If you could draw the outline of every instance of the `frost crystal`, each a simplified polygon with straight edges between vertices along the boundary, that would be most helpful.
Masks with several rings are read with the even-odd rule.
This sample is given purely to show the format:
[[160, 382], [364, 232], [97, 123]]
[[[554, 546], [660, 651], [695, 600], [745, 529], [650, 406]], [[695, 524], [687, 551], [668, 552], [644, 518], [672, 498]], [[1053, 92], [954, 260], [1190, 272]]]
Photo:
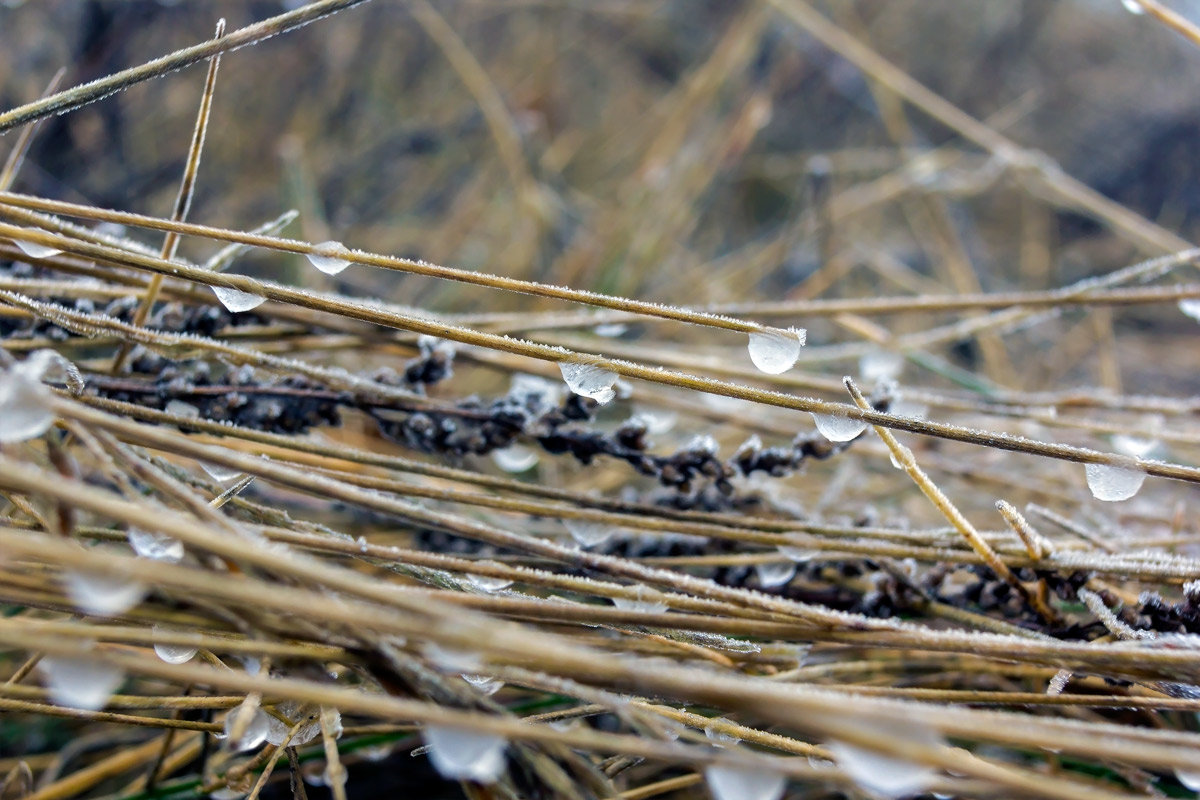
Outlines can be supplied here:
[[765, 328], [749, 334], [748, 352], [756, 368], [767, 374], [780, 374], [791, 368], [799, 357], [800, 348], [805, 344], [806, 331], [794, 329]]
[[1104, 501], [1114, 502], [1128, 499], [1137, 494], [1146, 477], [1146, 473], [1109, 465], [1088, 463], [1084, 466], [1088, 486], [1095, 498]]
[[334, 241], [328, 241], [315, 245], [307, 257], [311, 264], [323, 273], [330, 275], [336, 275], [348, 267], [352, 262], [348, 257], [351, 253], [342, 243]]
[[827, 439], [834, 442], [845, 442], [853, 440], [866, 429], [867, 423], [847, 417], [811, 413], [818, 431]]
[[181, 561], [184, 556], [184, 546], [181, 542], [171, 537], [157, 533], [134, 528], [130, 528], [127, 534], [128, 541], [137, 555], [147, 559], [173, 563]]
[[237, 313], [252, 310], [265, 302], [266, 298], [262, 296], [227, 287], [217, 286], [210, 287], [221, 304], [232, 313]]
[[124, 679], [124, 674], [118, 667], [85, 658], [45, 657], [38, 664], [45, 677], [51, 700], [58, 705], [91, 710], [96, 710], [104, 707], [113, 693]]
[[564, 361], [558, 363], [563, 378], [570, 390], [576, 394], [591, 398], [602, 404], [610, 402], [615, 396], [614, 386], [618, 377], [617, 373], [591, 364]]
[[776, 800], [782, 795], [786, 785], [786, 777], [779, 773], [764, 769], [750, 769], [717, 765], [712, 765], [705, 768], [704, 775], [714, 800]]
[[494, 782], [504, 770], [507, 741], [503, 736], [454, 728], [431, 725], [425, 728], [423, 734], [428, 746], [429, 757], [434, 766], [443, 777], [452, 780], [467, 780], [486, 784]]

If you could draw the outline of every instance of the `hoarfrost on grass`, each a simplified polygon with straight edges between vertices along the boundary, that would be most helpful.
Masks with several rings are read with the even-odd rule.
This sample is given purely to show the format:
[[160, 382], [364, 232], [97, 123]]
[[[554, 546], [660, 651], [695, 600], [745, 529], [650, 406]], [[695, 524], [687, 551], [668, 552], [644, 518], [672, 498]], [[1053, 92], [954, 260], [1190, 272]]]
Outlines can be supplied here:
[[761, 372], [774, 375], [783, 373], [794, 365], [805, 342], [806, 332], [802, 329], [765, 328], [761, 330], [749, 333], [748, 351], [752, 362]]
[[705, 768], [704, 773], [706, 781], [714, 800], [776, 800], [783, 794], [787, 781], [783, 774], [767, 769], [734, 767], [715, 764]]
[[97, 710], [103, 708], [125, 677], [121, 668], [94, 659], [48, 656], [39, 661], [39, 667], [44, 674], [51, 701], [58, 705], [89, 710]]
[[641, 422], [645, 427], [648, 434], [652, 436], [665, 434], [675, 426], [678, 416], [675, 412], [668, 410], [661, 410], [642, 407], [637, 407], [633, 416], [633, 419]]
[[200, 410], [196, 406], [177, 399], [172, 399], [165, 405], [165, 411], [170, 414], [187, 419], [198, 419], [200, 416]]
[[576, 394], [594, 399], [601, 404], [609, 403], [615, 396], [614, 385], [618, 378], [617, 373], [589, 363], [562, 361], [558, 363], [564, 381], [570, 390]]
[[845, 442], [853, 440], [866, 429], [867, 423], [862, 421], [842, 416], [828, 415], [812, 413], [816, 427], [820, 434], [830, 441], [837, 442]]
[[1122, 501], [1134, 497], [1143, 484], [1146, 477], [1144, 472], [1110, 465], [1089, 463], [1085, 465], [1085, 473], [1088, 487], [1095, 498], [1102, 501], [1113, 502]]
[[342, 243], [335, 241], [325, 241], [314, 246], [312, 251], [305, 256], [315, 268], [327, 275], [336, 275], [346, 269], [352, 262], [349, 257], [351, 253]]
[[431, 725], [425, 727], [423, 735], [428, 747], [428, 755], [435, 768], [445, 778], [451, 780], [465, 780], [488, 784], [498, 779], [504, 769], [507, 740], [501, 736], [456, 728]]

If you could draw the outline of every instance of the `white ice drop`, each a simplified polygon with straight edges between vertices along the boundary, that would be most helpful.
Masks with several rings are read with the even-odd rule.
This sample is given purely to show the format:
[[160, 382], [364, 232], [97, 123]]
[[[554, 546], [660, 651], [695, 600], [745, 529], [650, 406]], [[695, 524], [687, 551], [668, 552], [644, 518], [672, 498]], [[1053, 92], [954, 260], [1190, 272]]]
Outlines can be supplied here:
[[866, 429], [867, 423], [847, 417], [811, 413], [818, 431], [827, 439], [834, 442], [845, 442], [853, 440]]
[[271, 715], [267, 715], [267, 732], [265, 738], [268, 743], [279, 746], [286, 739], [290, 730], [298, 723], [302, 723], [289, 741], [288, 746], [299, 746], [316, 738], [321, 732], [320, 715], [316, 707], [303, 705], [294, 701], [289, 701], [280, 705], [277, 710], [285, 717], [293, 722], [293, 726], [288, 726]]
[[1088, 487], [1095, 498], [1102, 501], [1114, 502], [1128, 499], [1137, 494], [1146, 477], [1146, 473], [1109, 465], [1088, 463], [1084, 466]]
[[427, 642], [423, 649], [424, 653], [436, 667], [447, 672], [466, 672], [475, 674], [482, 665], [483, 661], [479, 654], [474, 652], [444, 647], [432, 642]]
[[[512, 585], [513, 580], [508, 578], [489, 576], [471, 573], [467, 573], [467, 577], [472, 586], [490, 594], [507, 588]], [[496, 562], [489, 562], [490, 565]]]
[[1120, 434], [1116, 434], [1111, 437], [1113, 447], [1117, 452], [1137, 458], [1145, 457], [1159, 445], [1158, 440]]
[[748, 352], [753, 363], [761, 372], [774, 375], [783, 373], [794, 365], [806, 340], [806, 331], [802, 329], [765, 328], [749, 334]]
[[260, 708], [255, 708], [249, 721], [242, 730], [240, 738], [235, 742], [230, 739], [233, 733], [237, 718], [244, 711], [239, 707], [227, 713], [224, 723], [225, 738], [229, 739], [229, 749], [235, 752], [239, 752], [256, 748], [265, 741], [270, 730], [269, 715]]
[[184, 547], [181, 541], [162, 534], [131, 527], [127, 533], [129, 543], [138, 556], [148, 559], [170, 563], [177, 563], [184, 558]]
[[84, 658], [46, 657], [39, 662], [39, 667], [44, 674], [50, 698], [56, 705], [91, 710], [97, 710], [103, 708], [125, 677], [121, 668], [100, 661]]
[[[166, 663], [175, 664], [185, 663], [195, 656], [198, 651], [196, 647], [184, 645], [162, 644], [157, 643], [153, 646], [157, 656]], [[159, 625], [152, 626], [152, 632], [157, 633], [162, 629]]]
[[611, 538], [616, 534], [617, 530], [614, 526], [602, 522], [569, 518], [565, 518], [561, 521], [574, 540], [582, 546], [586, 548], [598, 546]]
[[704, 769], [705, 778], [714, 800], [777, 800], [783, 794], [787, 781], [784, 775], [770, 770], [760, 769], [750, 769], [718, 765], [710, 765]]
[[706, 737], [710, 742], [719, 747], [728, 747], [737, 745], [742, 739], [732, 734], [724, 732], [718, 727], [729, 723], [729, 720], [722, 717], [709, 721], [703, 729]]
[[506, 739], [501, 736], [456, 728], [431, 725], [424, 729], [423, 734], [428, 747], [428, 754], [434, 766], [443, 777], [452, 780], [466, 780], [487, 784], [494, 782], [501, 774], [505, 765]]
[[200, 417], [200, 410], [196, 406], [177, 399], [172, 399], [166, 404], [165, 409], [167, 413], [187, 419], [196, 419]]
[[591, 398], [602, 404], [610, 402], [615, 396], [614, 385], [619, 377], [616, 373], [592, 364], [566, 361], [558, 363], [565, 382], [570, 390], [576, 394]]
[[224, 483], [232, 480], [243, 474], [240, 470], [201, 460], [198, 462], [204, 471], [213, 479], [219, 482]]
[[40, 436], [50, 428], [55, 418], [51, 409], [52, 393], [41, 381], [41, 376], [26, 368], [24, 362], [0, 372], [0, 443], [11, 443], [23, 441]]
[[874, 794], [887, 798], [898, 798], [921, 792], [935, 776], [935, 771], [929, 767], [840, 741], [830, 741], [827, 746], [841, 768], [861, 787]]
[[775, 588], [788, 584], [796, 572], [796, 563], [792, 561], [764, 563], [755, 565], [755, 570], [760, 586], [764, 588]]
[[219, 286], [212, 286], [212, 291], [223, 306], [232, 313], [237, 313], [252, 310], [265, 302], [266, 298], [262, 296], [232, 288]]
[[1178, 307], [1180, 311], [1197, 322], [1200, 322], [1200, 298], [1191, 298], [1178, 301]]
[[14, 239], [14, 242], [20, 250], [31, 257], [37, 259], [41, 259], [48, 258], [63, 252], [62, 249], [33, 242]]
[[1196, 771], [1183, 771], [1175, 768], [1174, 772], [1176, 779], [1186, 788], [1194, 792], [1200, 792], [1200, 772]]
[[[619, 597], [611, 598], [614, 607], [624, 610], [631, 610], [649, 613], [666, 613], [669, 609], [668, 605], [661, 602], [638, 599], [631, 599]], [[642, 594], [640, 586], [638, 591], [639, 599]]]
[[820, 555], [820, 551], [807, 548], [792, 546], [782, 545], [777, 548], [781, 554], [794, 562], [803, 563], [810, 561], [816, 558]]
[[142, 584], [125, 577], [81, 572], [66, 572], [63, 576], [67, 593], [75, 607], [84, 613], [99, 616], [113, 616], [121, 614], [139, 603], [145, 594], [146, 587]]
[[898, 353], [884, 350], [877, 350], [864, 354], [859, 361], [859, 374], [864, 384], [873, 386], [881, 381], [888, 381], [895, 380], [900, 374], [904, 365], [904, 357]]
[[1141, 15], [1145, 13], [1145, 9], [1138, 0], [1121, 0], [1123, 7], [1130, 13], [1136, 15]]
[[335, 241], [327, 241], [315, 245], [312, 251], [306, 255], [311, 264], [323, 273], [330, 275], [336, 275], [348, 267], [351, 263], [350, 252], [342, 243]]
[[524, 472], [536, 466], [539, 460], [539, 454], [530, 448], [516, 444], [503, 448], [492, 451], [492, 460], [501, 470], [511, 473], [517, 473]]
[[461, 676], [463, 680], [470, 684], [486, 696], [492, 695], [499, 691], [505, 684], [502, 680], [485, 675], [463, 673]]

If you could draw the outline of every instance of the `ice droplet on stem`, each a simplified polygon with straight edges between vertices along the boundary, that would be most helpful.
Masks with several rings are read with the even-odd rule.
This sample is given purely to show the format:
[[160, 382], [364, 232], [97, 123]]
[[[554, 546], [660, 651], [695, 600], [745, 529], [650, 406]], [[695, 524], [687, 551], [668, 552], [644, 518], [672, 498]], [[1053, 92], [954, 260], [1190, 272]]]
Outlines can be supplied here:
[[616, 528], [606, 523], [588, 520], [568, 518], [562, 520], [564, 526], [573, 538], [581, 547], [588, 548], [598, 546], [613, 537], [617, 531]]
[[762, 769], [751, 769], [719, 765], [710, 765], [704, 769], [705, 780], [715, 800], [776, 800], [783, 794], [787, 781], [784, 775], [770, 770]]
[[50, 699], [57, 705], [92, 710], [103, 708], [124, 678], [123, 670], [115, 666], [88, 658], [46, 657], [41, 660], [39, 667], [45, 676]]
[[[936, 771], [928, 766], [842, 741], [833, 740], [827, 743], [827, 747], [841, 768], [860, 786], [870, 792], [886, 798], [898, 798], [921, 792], [936, 775]], [[917, 725], [906, 729], [895, 727], [895, 737], [903, 739], [913, 739], [929, 745], [941, 745], [942, 739], [932, 730]], [[892, 727], [888, 726], [887, 731], [892, 733]]]
[[1088, 487], [1095, 498], [1102, 501], [1114, 502], [1128, 499], [1137, 494], [1147, 476], [1145, 472], [1104, 464], [1089, 463], [1084, 466]]
[[210, 287], [221, 304], [231, 313], [238, 313], [252, 310], [265, 302], [266, 298], [262, 296], [228, 287], [218, 286]]
[[428, 725], [423, 732], [430, 759], [434, 766], [443, 777], [452, 780], [467, 780], [485, 784], [494, 782], [504, 769], [507, 740], [501, 736], [456, 728]]
[[148, 559], [170, 563], [177, 563], [184, 558], [184, 547], [181, 541], [162, 534], [131, 527], [126, 534], [132, 548], [138, 556]]
[[323, 273], [329, 275], [336, 275], [348, 267], [352, 262], [348, 257], [351, 253], [342, 243], [335, 241], [325, 241], [314, 246], [312, 251], [305, 256], [314, 267]]
[[617, 373], [588, 363], [562, 361], [558, 363], [563, 378], [569, 389], [576, 394], [591, 398], [602, 404], [610, 402], [615, 396], [614, 386], [618, 377]]
[[812, 416], [818, 431], [827, 439], [834, 442], [845, 442], [853, 440], [866, 429], [867, 423], [847, 417], [830, 415], [818, 414], [814, 412]]
[[748, 353], [756, 368], [767, 374], [780, 374], [791, 368], [799, 357], [800, 349], [805, 344], [806, 332], [802, 329], [766, 328], [749, 333]]
[[1200, 298], [1189, 298], [1178, 301], [1178, 307], [1182, 313], [1200, 323]]
[[526, 471], [536, 466], [539, 460], [539, 454], [530, 448], [518, 444], [514, 444], [507, 447], [492, 451], [493, 462], [503, 471], [511, 473], [518, 473]]
[[55, 420], [51, 408], [52, 392], [40, 381], [40, 375], [33, 375], [29, 369], [23, 369], [24, 362], [0, 372], [0, 443], [10, 443], [24, 441], [40, 436], [48, 430]]
[[[155, 654], [163, 661], [170, 664], [180, 664], [188, 661], [195, 656], [199, 649], [195, 647], [185, 645], [163, 644], [156, 643], [154, 646]], [[156, 633], [163, 629], [156, 624], [151, 631]]]
[[63, 252], [62, 249], [33, 242], [14, 239], [13, 241], [21, 251], [32, 258], [39, 259], [48, 258]]
[[84, 613], [100, 616], [113, 616], [121, 614], [138, 604], [144, 596], [146, 587], [142, 584], [121, 576], [97, 574], [82, 572], [66, 572], [63, 576], [67, 593], [75, 607]]
[[755, 565], [755, 570], [760, 586], [764, 588], [776, 588], [787, 584], [795, 574], [797, 567], [794, 561], [764, 563]]

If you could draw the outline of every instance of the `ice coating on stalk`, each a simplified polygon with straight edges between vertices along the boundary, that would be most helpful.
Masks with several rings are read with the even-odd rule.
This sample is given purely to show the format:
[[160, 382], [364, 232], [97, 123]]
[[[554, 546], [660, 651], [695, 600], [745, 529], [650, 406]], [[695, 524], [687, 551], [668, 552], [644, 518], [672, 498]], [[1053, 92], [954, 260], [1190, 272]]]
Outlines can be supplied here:
[[564, 380], [570, 390], [576, 394], [594, 399], [601, 404], [609, 403], [615, 396], [614, 386], [618, 377], [617, 373], [592, 364], [562, 361], [558, 364]]
[[503, 448], [492, 451], [492, 460], [501, 470], [511, 473], [518, 473], [526, 471], [536, 466], [539, 460], [539, 454], [530, 448], [516, 444]]
[[266, 298], [262, 296], [228, 287], [218, 286], [212, 286], [211, 289], [221, 304], [231, 313], [238, 313], [252, 310], [265, 302]]
[[437, 771], [445, 778], [451, 780], [467, 780], [486, 784], [494, 782], [504, 770], [507, 739], [498, 735], [442, 726], [428, 725], [423, 732], [430, 759]]
[[13, 241], [21, 251], [32, 258], [39, 259], [48, 258], [63, 252], [62, 249], [33, 242], [15, 239]]
[[474, 687], [486, 696], [492, 695], [499, 691], [504, 685], [504, 681], [490, 676], [466, 673], [461, 674], [461, 678]]
[[1178, 301], [1178, 307], [1182, 313], [1200, 323], [1200, 298], [1190, 298]]
[[128, 540], [132, 548], [138, 556], [148, 559], [170, 563], [177, 563], [183, 559], [185, 550], [182, 542], [169, 536], [136, 528], [130, 528], [127, 533]]
[[323, 273], [329, 275], [335, 275], [341, 272], [351, 264], [350, 252], [342, 243], [335, 241], [325, 241], [314, 246], [312, 251], [305, 256], [314, 267]]
[[805, 342], [806, 332], [802, 329], [765, 328], [761, 330], [749, 333], [748, 351], [752, 362], [761, 372], [774, 375], [783, 373], [794, 365]]
[[785, 775], [766, 769], [751, 769], [719, 765], [710, 765], [704, 769], [705, 779], [714, 800], [777, 800], [783, 794], [787, 781]]
[[1137, 494], [1147, 476], [1144, 472], [1103, 464], [1094, 464], [1090, 463], [1085, 465], [1085, 471], [1088, 487], [1095, 498], [1102, 501], [1114, 502], [1126, 500]]
[[818, 431], [827, 439], [834, 442], [845, 442], [853, 440], [866, 429], [867, 423], [848, 417], [811, 413]]
[[776, 562], [759, 564], [755, 565], [755, 571], [760, 585], [764, 588], [775, 588], [788, 584], [797, 571], [796, 563], [792, 561]]
[[121, 614], [139, 603], [145, 594], [146, 588], [143, 584], [133, 581], [126, 577], [82, 572], [66, 572], [63, 576], [67, 593], [75, 607], [83, 613], [99, 616], [113, 616]]
[[820, 553], [818, 550], [796, 546], [781, 545], [777, 548], [780, 554], [797, 563], [804, 563], [812, 560], [818, 557]]
[[613, 537], [618, 529], [606, 523], [596, 521], [568, 518], [562, 520], [564, 526], [576, 542], [581, 546], [585, 548], [598, 546]]
[[44, 675], [50, 698], [56, 705], [91, 710], [97, 710], [103, 708], [125, 677], [121, 668], [99, 661], [86, 658], [53, 657], [47, 656], [38, 663]]

